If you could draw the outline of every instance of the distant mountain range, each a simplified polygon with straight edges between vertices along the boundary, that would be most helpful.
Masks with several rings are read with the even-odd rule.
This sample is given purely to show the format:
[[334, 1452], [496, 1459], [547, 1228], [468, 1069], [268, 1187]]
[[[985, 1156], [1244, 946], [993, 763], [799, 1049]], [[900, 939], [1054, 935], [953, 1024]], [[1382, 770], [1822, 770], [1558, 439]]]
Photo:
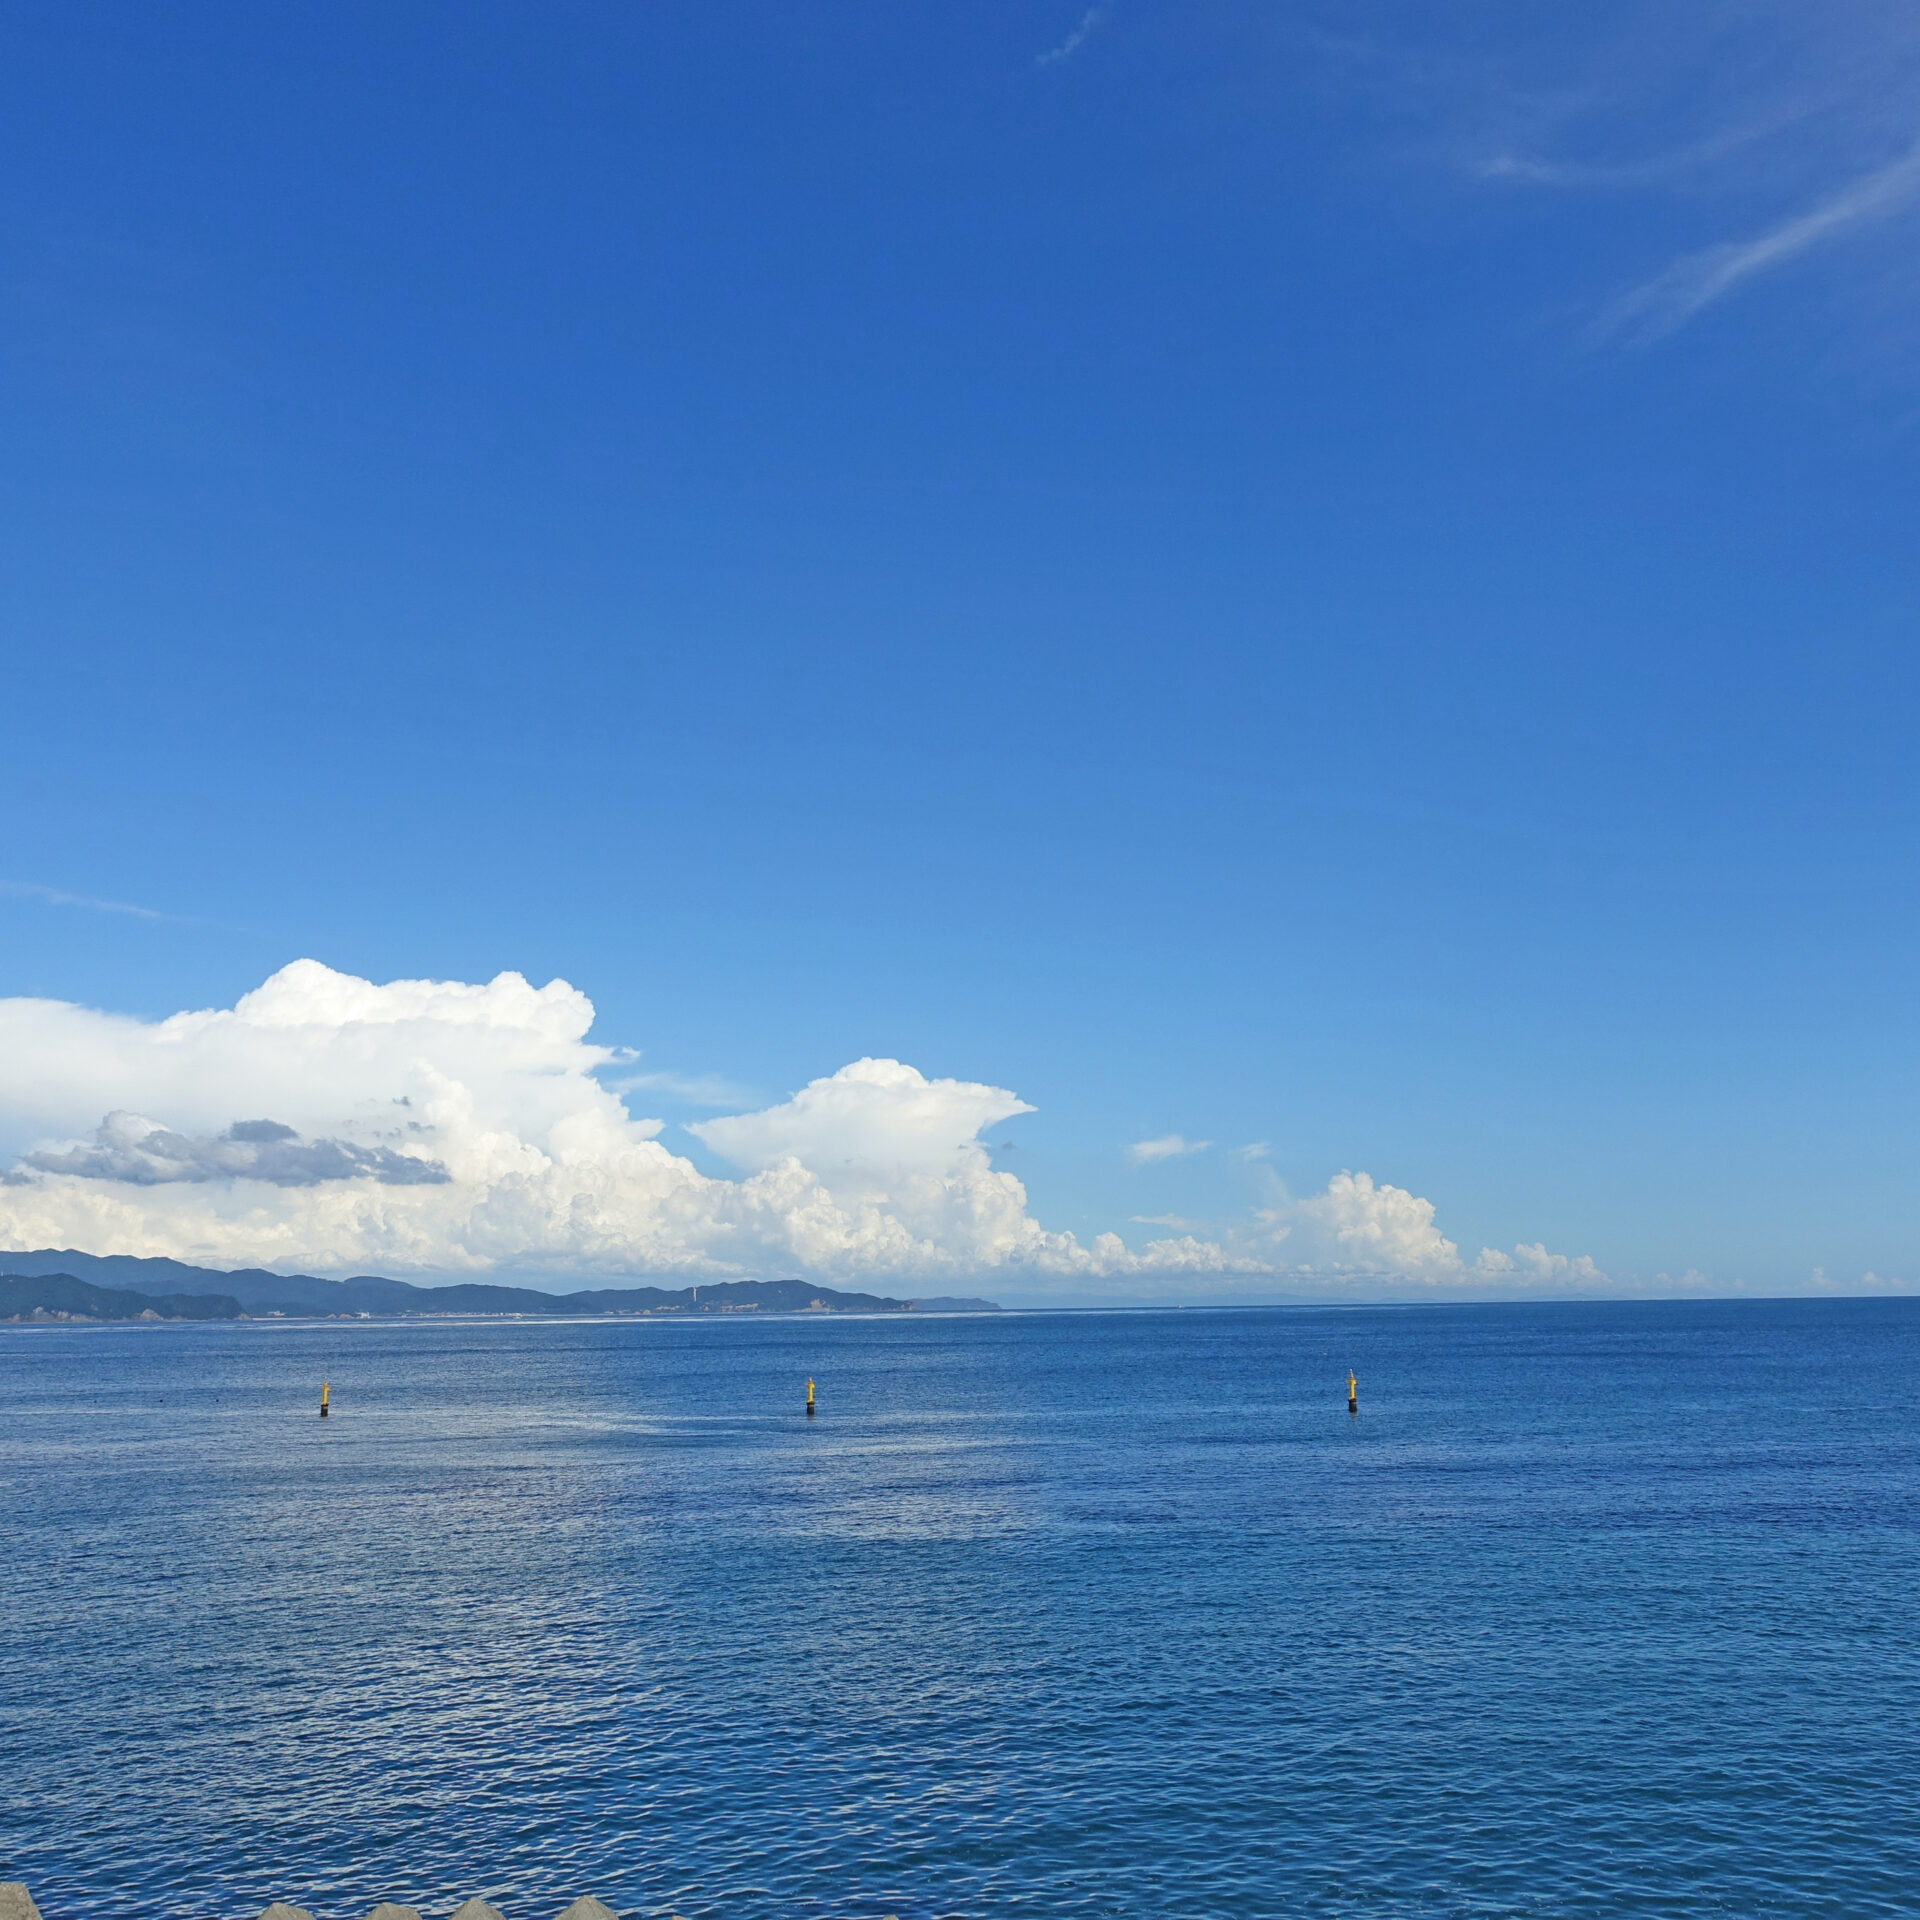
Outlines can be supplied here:
[[[909, 1300], [837, 1290], [801, 1280], [704, 1282], [679, 1289], [646, 1287], [553, 1294], [534, 1289], [471, 1283], [426, 1287], [374, 1275], [335, 1280], [257, 1270], [225, 1272], [161, 1258], [91, 1255], [72, 1250], [0, 1253], [0, 1320], [33, 1318], [160, 1319], [440, 1315], [617, 1315], [677, 1312], [997, 1312], [997, 1304], [981, 1298], [934, 1297]], [[134, 1311], [91, 1310], [69, 1303], [93, 1296], [135, 1300]]]
[[0, 1321], [74, 1321], [232, 1320], [242, 1316], [241, 1304], [230, 1295], [161, 1293], [98, 1286], [66, 1273], [32, 1276], [0, 1276]]

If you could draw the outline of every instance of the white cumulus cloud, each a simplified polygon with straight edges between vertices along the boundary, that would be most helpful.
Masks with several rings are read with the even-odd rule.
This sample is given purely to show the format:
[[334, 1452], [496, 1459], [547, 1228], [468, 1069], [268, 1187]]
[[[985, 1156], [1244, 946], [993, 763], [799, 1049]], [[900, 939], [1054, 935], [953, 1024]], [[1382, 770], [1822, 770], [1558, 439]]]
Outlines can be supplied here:
[[1589, 1257], [1552, 1254], [1541, 1244], [1516, 1246], [1511, 1254], [1485, 1247], [1471, 1264], [1463, 1260], [1458, 1245], [1438, 1230], [1434, 1202], [1360, 1172], [1344, 1171], [1334, 1176], [1323, 1193], [1276, 1208], [1269, 1216], [1292, 1233], [1295, 1243], [1291, 1249], [1308, 1267], [1371, 1273], [1437, 1286], [1487, 1285], [1573, 1288], [1585, 1284], [1604, 1284], [1608, 1277]]
[[898, 1061], [860, 1060], [769, 1109], [700, 1124], [695, 1135], [742, 1173], [717, 1179], [660, 1143], [661, 1122], [633, 1116], [598, 1071], [630, 1057], [588, 1041], [593, 1005], [563, 980], [537, 989], [512, 972], [484, 984], [400, 980], [381, 986], [303, 959], [225, 1009], [185, 1012], [153, 1023], [49, 1000], [0, 1000], [0, 1145], [14, 1165], [0, 1186], [0, 1240], [11, 1247], [66, 1246], [234, 1264], [439, 1271], [548, 1267], [557, 1273], [800, 1273], [859, 1280], [941, 1278], [1014, 1267], [1063, 1277], [1220, 1269], [1222, 1249], [1184, 1236], [1132, 1250], [1111, 1234], [1087, 1244], [1035, 1222], [1018, 1178], [993, 1168], [978, 1130], [1030, 1108], [1005, 1089], [925, 1076]]
[[1367, 1173], [1343, 1172], [1333, 1177], [1325, 1193], [1296, 1204], [1297, 1219], [1339, 1263], [1420, 1279], [1452, 1277], [1461, 1267], [1457, 1245], [1436, 1229], [1434, 1203], [1395, 1186], [1375, 1183]]
[[863, 1059], [813, 1083], [785, 1103], [765, 1110], [698, 1123], [687, 1129], [731, 1163], [757, 1173], [791, 1157], [818, 1168], [843, 1189], [884, 1190], [903, 1172], [940, 1177], [960, 1166], [985, 1165], [985, 1151], [974, 1138], [982, 1129], [1035, 1108], [1004, 1089], [949, 1079], [929, 1081], [913, 1068], [892, 1060]]
[[[165, 1255], [211, 1265], [434, 1273], [505, 1268], [560, 1277], [606, 1275], [799, 1275], [893, 1289], [996, 1275], [1145, 1291], [1200, 1279], [1228, 1288], [1405, 1276], [1439, 1285], [1558, 1285], [1605, 1278], [1590, 1263], [1524, 1246], [1467, 1264], [1435, 1225], [1432, 1203], [1361, 1173], [1340, 1173], [1322, 1194], [1294, 1202], [1263, 1165], [1273, 1205], [1212, 1233], [1171, 1214], [1141, 1222], [1170, 1231], [1136, 1248], [1109, 1232], [1085, 1240], [1037, 1222], [1020, 1179], [994, 1165], [978, 1134], [1032, 1108], [1008, 1089], [924, 1074], [895, 1059], [859, 1059], [772, 1106], [703, 1121], [689, 1131], [733, 1171], [715, 1176], [662, 1143], [663, 1122], [630, 1113], [624, 1098], [647, 1089], [630, 1053], [591, 1042], [592, 1003], [564, 980], [538, 988], [511, 972], [484, 983], [365, 980], [302, 959], [227, 1007], [147, 1021], [45, 999], [0, 999], [0, 1246]], [[1139, 1164], [1183, 1158], [1210, 1145], [1171, 1134], [1130, 1149]]]

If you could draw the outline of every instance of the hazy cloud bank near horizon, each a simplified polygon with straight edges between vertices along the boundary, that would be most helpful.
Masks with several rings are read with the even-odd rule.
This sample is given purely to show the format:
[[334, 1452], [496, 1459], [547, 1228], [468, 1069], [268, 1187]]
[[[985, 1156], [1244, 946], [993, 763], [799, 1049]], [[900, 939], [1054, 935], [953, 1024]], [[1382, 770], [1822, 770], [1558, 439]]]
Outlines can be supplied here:
[[916, 1283], [995, 1275], [1065, 1289], [1096, 1281], [1105, 1292], [1397, 1279], [1437, 1286], [1589, 1287], [1607, 1279], [1591, 1261], [1527, 1245], [1466, 1260], [1438, 1228], [1433, 1203], [1358, 1171], [1338, 1174], [1323, 1192], [1295, 1201], [1270, 1177], [1265, 1204], [1210, 1239], [1189, 1231], [1131, 1248], [1116, 1234], [1051, 1232], [1033, 1217], [1022, 1181], [992, 1164], [979, 1132], [1033, 1108], [1007, 1089], [925, 1075], [895, 1059], [858, 1059], [773, 1106], [697, 1123], [686, 1130], [739, 1173], [715, 1177], [661, 1143], [662, 1121], [633, 1115], [600, 1073], [633, 1057], [590, 1041], [592, 1002], [562, 979], [537, 989], [515, 972], [482, 984], [402, 980], [380, 985], [300, 959], [226, 1009], [183, 1012], [153, 1023], [48, 999], [0, 999], [0, 1133], [12, 1165], [0, 1178], [0, 1245], [165, 1255], [206, 1264], [438, 1272], [549, 1268], [558, 1276], [637, 1273], [801, 1275], [831, 1281]]

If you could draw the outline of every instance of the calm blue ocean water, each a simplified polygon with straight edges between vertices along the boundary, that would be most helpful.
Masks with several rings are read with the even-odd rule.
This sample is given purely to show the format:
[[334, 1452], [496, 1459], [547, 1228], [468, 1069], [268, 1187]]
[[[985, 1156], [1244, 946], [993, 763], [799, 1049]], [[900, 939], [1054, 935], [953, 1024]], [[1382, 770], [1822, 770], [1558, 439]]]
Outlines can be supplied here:
[[[26, 1878], [50, 1920], [119, 1916], [244, 1920], [277, 1894], [349, 1920], [386, 1895], [440, 1914], [473, 1891], [530, 1920], [591, 1888], [624, 1913], [725, 1917], [934, 1915], [1892, 1915], [1920, 1911], [1919, 1301], [1253, 1311], [948, 1319], [683, 1320], [0, 1331], [0, 1878]], [[809, 1373], [822, 1414], [800, 1417]]]

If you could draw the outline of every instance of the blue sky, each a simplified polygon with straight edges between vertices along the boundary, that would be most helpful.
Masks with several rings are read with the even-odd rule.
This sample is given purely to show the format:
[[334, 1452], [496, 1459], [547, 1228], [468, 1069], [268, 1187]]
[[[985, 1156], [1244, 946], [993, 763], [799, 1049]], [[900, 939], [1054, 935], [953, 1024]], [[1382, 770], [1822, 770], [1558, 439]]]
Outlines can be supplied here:
[[[1537, 1242], [1641, 1287], [1920, 1280], [1913, 967], [1919, 25], [1896, 9], [1292, 5], [130, 6], [16, 6], [0, 98], [0, 544], [9, 779], [0, 896], [0, 992], [141, 1017], [228, 1007], [296, 958], [366, 979], [571, 981], [671, 1151], [717, 1178], [725, 1158], [685, 1126], [763, 1109], [869, 1055], [1031, 1104], [980, 1134], [1049, 1232], [1219, 1242], [1351, 1169], [1426, 1200], [1462, 1251]], [[0, 1107], [9, 1156], [86, 1132], [41, 1119], [40, 1089]], [[1207, 1148], [1141, 1159], [1129, 1145], [1174, 1136]]]

